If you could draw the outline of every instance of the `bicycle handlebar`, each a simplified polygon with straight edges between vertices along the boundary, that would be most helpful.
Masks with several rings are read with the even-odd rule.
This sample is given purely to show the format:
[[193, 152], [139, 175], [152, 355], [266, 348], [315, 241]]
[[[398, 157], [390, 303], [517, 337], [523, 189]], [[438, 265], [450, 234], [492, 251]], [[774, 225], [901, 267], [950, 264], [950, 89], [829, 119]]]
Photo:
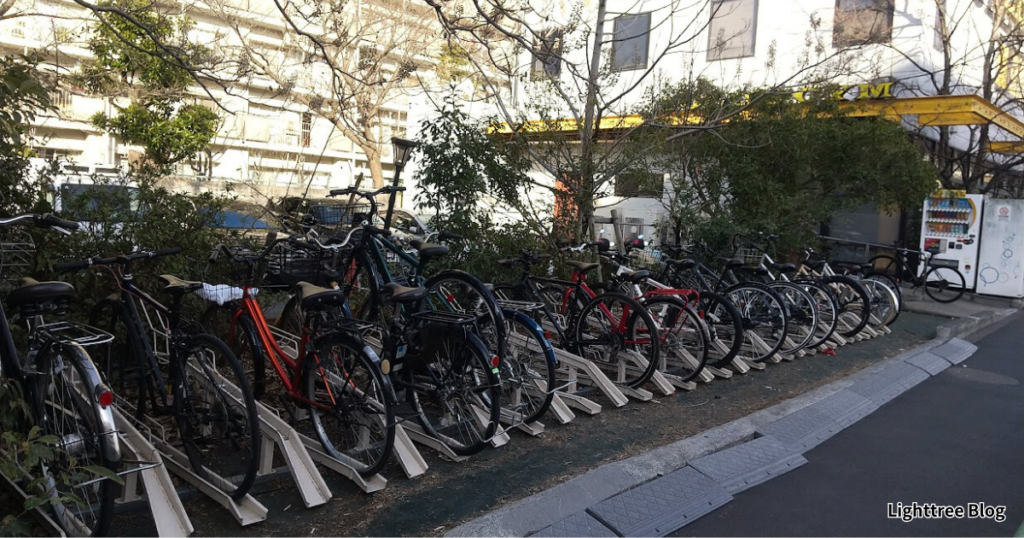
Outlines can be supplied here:
[[47, 213], [48, 214], [25, 214], [5, 219], [0, 219], [0, 227], [4, 227], [21, 223], [28, 220], [32, 220], [36, 226], [42, 228], [46, 227], [57, 228], [68, 230], [77, 230], [80, 226], [78, 222], [66, 220]]
[[112, 265], [126, 265], [137, 260], [163, 257], [182, 253], [183, 249], [179, 247], [173, 247], [154, 251], [144, 251], [131, 254], [105, 258], [95, 257], [82, 260], [61, 263], [54, 266], [54, 270], [58, 272], [68, 272], [75, 271], [87, 268], [91, 266]]

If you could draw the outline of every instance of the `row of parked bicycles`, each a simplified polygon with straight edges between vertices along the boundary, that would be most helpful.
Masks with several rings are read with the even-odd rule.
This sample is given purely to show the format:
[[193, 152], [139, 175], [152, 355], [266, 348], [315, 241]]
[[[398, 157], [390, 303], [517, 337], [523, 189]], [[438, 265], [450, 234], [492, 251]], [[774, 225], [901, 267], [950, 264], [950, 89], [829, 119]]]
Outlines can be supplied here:
[[[380, 472], [392, 457], [396, 425], [411, 420], [458, 456], [483, 451], [502, 423], [534, 423], [547, 413], [554, 394], [568, 383], [555, 348], [589, 360], [621, 387], [640, 388], [658, 371], [688, 382], [707, 366], [724, 367], [735, 361], [755, 362], [829, 346], [834, 334], [849, 337], [891, 324], [900, 313], [901, 293], [892, 277], [858, 265], [832, 264], [809, 249], [802, 264], [776, 263], [770, 256], [774, 236], [733, 239], [740, 258], [708, 258], [700, 245], [665, 247], [655, 270], [636, 268], [643, 240], [632, 241], [620, 252], [604, 240], [563, 245], [554, 258], [525, 250], [500, 262], [520, 275], [509, 283], [488, 283], [460, 270], [431, 271], [429, 266], [463, 238], [451, 232], [404, 240], [368, 218], [344, 230], [281, 237], [271, 234], [261, 249], [220, 246], [205, 260], [201, 281], [161, 275], [162, 300], [147, 294], [132, 275], [137, 265], [181, 252], [176, 248], [57, 263], [57, 272], [104, 270], [118, 290], [94, 307], [88, 324], [45, 319], [72, 311], [75, 288], [64, 282], [39, 282], [26, 278], [6, 298], [7, 315], [0, 311], [3, 375], [20, 381], [35, 425], [56, 439], [57, 456], [32, 472], [43, 476], [56, 522], [70, 535], [98, 535], [108, 531], [118, 485], [114, 475], [125, 473], [113, 411], [165, 425], [169, 443], [187, 456], [193, 472], [238, 500], [251, 490], [262, 455], [257, 400], [281, 410], [297, 430], [319, 440], [325, 452], [367, 477]], [[333, 190], [377, 215], [376, 198], [403, 190], [399, 186], [373, 191]], [[0, 226], [29, 224], [73, 230], [77, 225], [46, 214], [0, 219]], [[186, 298], [194, 294], [207, 302], [198, 321], [182, 315]], [[277, 291], [289, 294], [274, 308], [258, 299]], [[556, 262], [572, 269], [569, 279], [551, 277]], [[27, 338], [16, 344], [10, 326], [23, 327]]]

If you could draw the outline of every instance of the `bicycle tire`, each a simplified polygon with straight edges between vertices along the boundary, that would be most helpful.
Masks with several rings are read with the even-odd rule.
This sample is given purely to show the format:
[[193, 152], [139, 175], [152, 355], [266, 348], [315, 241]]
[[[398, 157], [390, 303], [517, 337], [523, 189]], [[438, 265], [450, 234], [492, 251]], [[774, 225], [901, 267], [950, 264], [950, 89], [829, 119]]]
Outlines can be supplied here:
[[[254, 397], [241, 365], [227, 344], [212, 335], [202, 333], [191, 336], [177, 354], [175, 378], [173, 382], [173, 405], [183, 448], [194, 473], [212, 483], [235, 501], [242, 498], [250, 491], [257, 474], [262, 442]], [[210, 361], [207, 353], [197, 353], [202, 347], [217, 354], [216, 361]], [[213, 446], [221, 435], [228, 441], [229, 450], [222, 446]], [[204, 384], [202, 393], [191, 386], [190, 378]], [[238, 391], [236, 395], [231, 394], [222, 381], [230, 382]], [[225, 480], [211, 480], [210, 471], [214, 472]], [[212, 435], [205, 432], [225, 428]], [[220, 471], [221, 466], [229, 470], [230, 474]], [[202, 404], [208, 404], [210, 409], [203, 409]]]
[[[614, 321], [623, 325], [621, 328], [623, 335], [652, 334], [657, 325], [653, 318], [643, 305], [630, 297], [617, 293], [604, 293], [589, 300], [578, 314], [573, 332], [574, 340], [571, 344], [581, 357], [591, 360], [600, 367], [614, 368], [614, 376], [608, 376], [614, 384], [630, 387], [637, 387], [647, 382], [660, 365], [659, 338], [646, 338], [642, 344], [637, 338], [631, 343], [615, 332], [620, 329], [610, 328], [608, 315], [615, 316], [618, 311], [620, 318]], [[619, 351], [635, 351], [640, 353], [647, 362], [646, 366], [641, 366], [639, 375], [629, 376], [630, 367], [621, 368], [617, 367], [622, 359]], [[602, 331], [597, 340], [586, 338], [587, 333], [594, 330]], [[610, 308], [604, 303], [617, 302], [621, 303], [620, 309]], [[628, 307], [629, 319], [623, 320], [621, 316], [627, 312]], [[592, 317], [590, 317], [600, 307], [603, 311]], [[644, 323], [639, 328], [636, 323]]]
[[708, 327], [710, 339], [709, 346], [709, 359], [715, 359], [710, 363], [715, 367], [720, 368], [730, 364], [740, 351], [744, 342], [744, 330], [742, 317], [739, 310], [733, 302], [724, 296], [713, 292], [700, 292], [699, 311]]
[[896, 294], [896, 295], [902, 305], [902, 287], [899, 280], [898, 280], [893, 276], [887, 273], [875, 271], [868, 271], [863, 276], [864, 279], [882, 279], [886, 285], [890, 287]]
[[831, 289], [826, 285], [816, 280], [795, 280], [796, 284], [815, 290], [812, 294], [815, 298], [819, 313], [819, 324], [815, 332], [814, 337], [807, 347], [813, 349], [825, 344], [834, 333], [838, 325], [838, 302]]
[[866, 278], [862, 278], [860, 281], [868, 293], [872, 303], [871, 308], [871, 315], [869, 319], [869, 326], [873, 329], [880, 329], [892, 323], [898, 314], [899, 306], [899, 301], [895, 292], [886, 283], [881, 280]]
[[[473, 307], [477, 317], [478, 336], [484, 339], [485, 334], [489, 337], [488, 326], [493, 328], [493, 342], [485, 342], [485, 344], [492, 344], [498, 356], [503, 360], [506, 354], [506, 328], [501, 307], [497, 303], [494, 295], [480, 279], [463, 271], [451, 269], [439, 272], [428, 279], [422, 285], [428, 289], [427, 305], [431, 308], [441, 307], [452, 310], [459, 310], [468, 314]], [[472, 307], [469, 303], [478, 303]], [[480, 312], [481, 308], [487, 312]]]
[[234, 323], [234, 331], [231, 330], [230, 318], [237, 311], [237, 307], [226, 307], [213, 304], [208, 307], [202, 318], [202, 324], [206, 332], [214, 336], [227, 344], [241, 364], [251, 388], [255, 401], [262, 401], [268, 382], [266, 373], [267, 369], [267, 354], [257, 334], [254, 322], [246, 313], [239, 314]]
[[892, 256], [891, 255], [877, 255], [869, 259], [867, 263], [871, 264], [871, 269], [868, 273], [876, 273], [884, 275], [894, 280], [897, 284], [903, 280], [908, 270], [904, 264], [898, 259]]
[[[845, 323], [849, 329], [843, 331], [838, 328], [839, 334], [844, 337], [851, 337], [861, 332], [868, 323], [870, 318], [870, 300], [866, 290], [857, 280], [841, 275], [821, 277], [821, 282], [842, 290], [844, 286], [849, 289], [843, 292], [834, 291], [839, 306], [838, 315], [841, 324]], [[845, 315], [847, 321], [842, 321]], [[856, 316], [856, 319], [851, 319], [851, 316]]]
[[[679, 377], [684, 382], [694, 379], [704, 370], [709, 354], [709, 345], [707, 331], [698, 314], [681, 299], [669, 296], [655, 296], [644, 299], [642, 303], [659, 327], [659, 371]], [[673, 360], [674, 367], [669, 366], [668, 360]]]
[[[82, 484], [70, 485], [64, 479], [73, 479], [83, 474], [79, 469], [96, 466], [107, 469], [111, 473], [117, 473], [122, 463], [112, 411], [92, 401], [101, 384], [99, 373], [82, 346], [74, 345], [54, 345], [50, 353], [38, 359], [42, 371], [51, 373], [38, 376], [35, 381], [33, 412], [44, 434], [56, 436], [58, 440], [52, 460], [39, 465], [44, 493], [50, 496], [49, 504], [55, 520], [69, 536], [104, 536], [109, 528], [119, 484], [108, 478], [88, 485], [84, 483], [101, 477], [85, 474]], [[66, 367], [54, 376], [54, 369], [51, 365], [55, 354], [62, 357], [61, 362], [66, 365], [70, 363], [77, 379], [70, 379]], [[68, 507], [64, 501], [70, 494], [88, 506]], [[95, 515], [95, 520], [84, 521], [83, 514]], [[62, 426], [72, 426], [76, 431], [66, 431]], [[51, 414], [48, 409], [58, 410]]]
[[[307, 405], [313, 429], [328, 455], [352, 465], [361, 476], [368, 477], [377, 474], [386, 466], [392, 455], [395, 439], [394, 395], [389, 382], [380, 369], [380, 359], [365, 352], [366, 344], [359, 339], [342, 332], [332, 332], [316, 339], [304, 360], [301, 384], [305, 400], [332, 406], [331, 412], [325, 412], [313, 405]], [[339, 435], [330, 434], [327, 419], [338, 418], [344, 431]], [[346, 353], [340, 362], [338, 350]], [[334, 360], [323, 360], [325, 354]], [[325, 379], [336, 376], [337, 380]], [[337, 371], [327, 371], [336, 367]]]
[[[957, 301], [962, 297], [966, 289], [966, 281], [964, 275], [957, 270], [951, 267], [945, 267], [931, 266], [924, 275], [923, 280], [926, 294], [938, 303], [951, 303]], [[953, 290], [950, 295], [940, 295], [944, 290]], [[935, 280], [931, 279], [934, 275]]]
[[513, 423], [520, 422], [530, 424], [540, 419], [549, 409], [553, 399], [556, 386], [556, 367], [557, 361], [550, 343], [544, 336], [542, 328], [535, 321], [523, 312], [505, 310], [503, 314], [508, 325], [506, 350], [507, 354], [500, 367], [502, 388], [501, 400], [506, 410], [513, 412]]
[[794, 354], [808, 346], [813, 340], [819, 319], [819, 315], [815, 299], [808, 291], [793, 283], [782, 281], [775, 281], [767, 284], [769, 288], [775, 290], [786, 302], [787, 311], [789, 315], [786, 340], [779, 352], [787, 355]]
[[[422, 364], [412, 365], [408, 356], [403, 367], [407, 388], [406, 392], [407, 400], [412, 406], [420, 423], [428, 434], [446, 445], [457, 455], [466, 456], [478, 453], [484, 449], [497, 430], [500, 417], [500, 405], [501, 387], [497, 371], [499, 365], [479, 338], [471, 332], [449, 327], [442, 330], [440, 334], [432, 331], [432, 338], [438, 350], [444, 349], [441, 353], [421, 358]], [[441, 420], [449, 411], [435, 400], [442, 392], [447, 396], [446, 404], [458, 393], [462, 401], [457, 406], [466, 414], [455, 419]], [[470, 374], [471, 384], [455, 391], [445, 386], [444, 379], [454, 372], [465, 382], [466, 374]], [[466, 424], [470, 438], [462, 441], [451, 437], [453, 423], [458, 431]], [[479, 407], [488, 423], [476, 426], [478, 419], [472, 406]], [[439, 409], [442, 418], [431, 420], [429, 416], [434, 414], [433, 409]]]
[[741, 351], [750, 350], [743, 358], [755, 362], [763, 361], [777, 353], [782, 346], [788, 331], [788, 317], [783, 300], [778, 294], [765, 285], [751, 282], [741, 282], [725, 289], [723, 294], [735, 304], [741, 313], [744, 325], [744, 345]]

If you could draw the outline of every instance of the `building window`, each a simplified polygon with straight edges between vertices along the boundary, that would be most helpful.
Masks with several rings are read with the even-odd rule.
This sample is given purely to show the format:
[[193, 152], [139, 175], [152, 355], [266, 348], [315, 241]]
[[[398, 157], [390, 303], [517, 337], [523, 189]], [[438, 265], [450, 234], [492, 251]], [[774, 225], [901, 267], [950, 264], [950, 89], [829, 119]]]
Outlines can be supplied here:
[[645, 69], [647, 65], [651, 16], [649, 12], [641, 14], [620, 16], [614, 20], [613, 41], [612, 53], [613, 59], [613, 69], [619, 71], [624, 70]]
[[712, 15], [709, 26], [709, 45], [707, 57], [709, 61], [753, 56], [755, 51], [757, 0], [717, 0], [712, 3]]
[[67, 111], [72, 105], [72, 95], [67, 89], [60, 88], [55, 92], [53, 94], [53, 104], [63, 111]]
[[311, 143], [312, 115], [308, 112], [302, 114], [301, 123], [301, 147], [310, 147]]
[[841, 48], [876, 43], [887, 43], [891, 41], [895, 0], [837, 0], [836, 4], [834, 30], [834, 46]]
[[624, 197], [634, 197], [661, 198], [663, 193], [664, 180], [661, 174], [654, 174], [646, 170], [631, 170], [619, 174], [616, 178], [614, 192], [615, 196]]
[[550, 30], [542, 33], [536, 40], [531, 67], [531, 71], [534, 77], [558, 78], [561, 70], [562, 30]]

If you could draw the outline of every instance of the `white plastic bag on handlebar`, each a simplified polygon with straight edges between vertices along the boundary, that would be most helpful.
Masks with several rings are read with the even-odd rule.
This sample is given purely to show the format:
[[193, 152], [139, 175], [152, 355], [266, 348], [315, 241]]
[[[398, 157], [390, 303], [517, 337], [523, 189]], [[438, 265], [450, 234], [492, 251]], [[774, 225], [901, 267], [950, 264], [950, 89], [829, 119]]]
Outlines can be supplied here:
[[[226, 285], [212, 285], [204, 282], [203, 288], [197, 291], [197, 295], [204, 299], [218, 304], [222, 306], [226, 303], [233, 300], [239, 300], [243, 298], [244, 292], [243, 288]], [[256, 296], [259, 290], [256, 288], [250, 288], [250, 296]]]

